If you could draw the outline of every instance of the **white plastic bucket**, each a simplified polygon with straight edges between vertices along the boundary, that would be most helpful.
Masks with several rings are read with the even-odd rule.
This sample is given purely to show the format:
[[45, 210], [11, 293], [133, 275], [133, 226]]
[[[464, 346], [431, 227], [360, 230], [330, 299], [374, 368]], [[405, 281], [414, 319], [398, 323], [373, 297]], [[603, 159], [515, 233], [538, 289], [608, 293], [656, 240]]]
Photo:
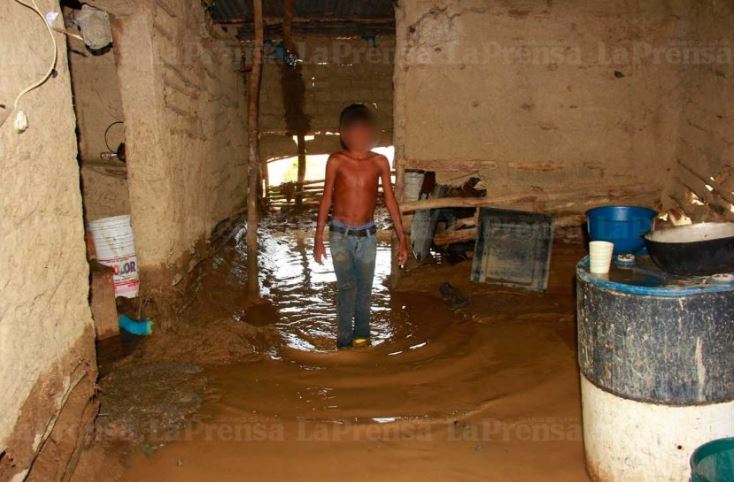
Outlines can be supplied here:
[[419, 199], [420, 193], [424, 178], [424, 172], [415, 172], [409, 171], [404, 173], [404, 187], [405, 201], [415, 201]]
[[139, 289], [139, 276], [133, 235], [129, 215], [124, 215], [95, 220], [89, 223], [89, 228], [94, 242], [97, 260], [100, 264], [113, 267], [114, 271], [113, 278], [115, 290], [115, 295], [130, 298], [137, 297]]

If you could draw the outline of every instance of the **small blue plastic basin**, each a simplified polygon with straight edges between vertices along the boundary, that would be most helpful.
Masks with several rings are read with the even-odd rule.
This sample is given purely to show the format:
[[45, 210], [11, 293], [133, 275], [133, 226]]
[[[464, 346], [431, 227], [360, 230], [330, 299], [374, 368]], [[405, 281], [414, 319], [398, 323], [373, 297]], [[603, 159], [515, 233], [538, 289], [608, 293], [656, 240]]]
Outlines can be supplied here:
[[603, 206], [591, 209], [586, 212], [589, 236], [591, 241], [605, 241], [614, 242], [614, 254], [629, 253], [638, 253], [645, 247], [645, 240], [642, 236], [651, 230], [654, 218], [658, 212], [648, 208], [632, 206]]

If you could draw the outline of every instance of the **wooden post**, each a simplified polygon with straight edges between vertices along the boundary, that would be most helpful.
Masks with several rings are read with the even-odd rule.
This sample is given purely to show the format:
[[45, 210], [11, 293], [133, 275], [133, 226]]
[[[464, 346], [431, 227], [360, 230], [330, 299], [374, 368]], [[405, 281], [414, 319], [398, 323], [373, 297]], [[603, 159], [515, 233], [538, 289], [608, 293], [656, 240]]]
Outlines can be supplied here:
[[258, 108], [262, 70], [263, 40], [262, 0], [253, 0], [254, 39], [252, 68], [248, 86], [248, 127], [249, 149], [248, 176], [247, 231], [248, 287], [249, 295], [257, 297], [259, 292], [257, 255], [258, 249], [258, 238], [257, 234], [258, 222], [258, 200], [260, 163], [259, 158], [259, 145]]
[[[389, 285], [392, 289], [398, 287], [401, 275], [401, 271], [398, 262], [399, 244], [396, 232], [394, 232], [391, 239], [391, 269], [389, 277]], [[400, 158], [397, 154], [400, 151], [396, 150], [393, 164], [393, 168], [395, 175], [395, 181], [393, 187], [397, 202], [401, 203], [404, 199], [403, 177], [404, 171]], [[404, 226], [405, 234], [410, 226]], [[410, 254], [409, 263], [413, 259]], [[390, 188], [388, 185], [386, 188]]]
[[[304, 197], [303, 190], [306, 168], [306, 145], [305, 136], [309, 131], [309, 119], [304, 110], [304, 104], [305, 86], [303, 78], [302, 67], [299, 63], [291, 63], [285, 60], [282, 70], [282, 90], [284, 106], [284, 116], [289, 134], [297, 137], [297, 178], [295, 202], [295, 207], [298, 209], [302, 207]], [[292, 35], [292, 25], [295, 12], [295, 0], [283, 0], [284, 14], [282, 24], [284, 44], [290, 58], [295, 59], [297, 55], [296, 45]]]
[[306, 171], [306, 143], [304, 134], [301, 133], [297, 135], [297, 151], [298, 156], [297, 177], [297, 193], [295, 197], [295, 204], [296, 208], [301, 208], [302, 204], [304, 187], [304, 183]]
[[296, 49], [292, 35], [292, 26], [295, 9], [294, 4], [294, 0], [284, 0], [283, 5], [284, 11], [284, 15], [282, 23], [284, 45], [289, 52], [296, 55]]

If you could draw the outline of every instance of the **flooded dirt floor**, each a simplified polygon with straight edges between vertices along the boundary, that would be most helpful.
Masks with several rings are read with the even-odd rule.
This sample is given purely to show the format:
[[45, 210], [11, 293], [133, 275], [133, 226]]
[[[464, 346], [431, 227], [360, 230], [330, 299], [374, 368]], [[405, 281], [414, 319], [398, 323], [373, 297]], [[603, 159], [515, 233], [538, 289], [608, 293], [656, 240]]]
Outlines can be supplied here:
[[[380, 243], [375, 278], [371, 348], [335, 351], [335, 283], [330, 262], [320, 267], [311, 258], [312, 232], [271, 226], [261, 234], [261, 293], [266, 303], [252, 304], [246, 298], [245, 235], [239, 227], [195, 273], [190, 286], [190, 302], [181, 310], [178, 329], [146, 339], [134, 354], [112, 365], [101, 381], [102, 406], [96, 443], [82, 455], [74, 480], [169, 481], [308, 481], [353, 480], [364, 481], [537, 480], [570, 482], [588, 480], [584, 471], [574, 324], [574, 264], [583, 254], [581, 246], [556, 245], [553, 253], [550, 286], [544, 294], [470, 283], [470, 260], [453, 266], [437, 262], [405, 270], [397, 289], [389, 291], [390, 245]], [[471, 300], [467, 306], [454, 312], [441, 300], [438, 287], [447, 280]]]

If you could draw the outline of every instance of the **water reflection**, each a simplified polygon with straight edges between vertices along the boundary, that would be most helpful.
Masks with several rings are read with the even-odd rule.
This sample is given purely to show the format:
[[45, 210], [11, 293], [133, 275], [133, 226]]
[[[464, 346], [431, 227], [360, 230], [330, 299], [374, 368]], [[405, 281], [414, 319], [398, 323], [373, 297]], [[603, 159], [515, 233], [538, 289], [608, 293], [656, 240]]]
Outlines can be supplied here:
[[[262, 259], [260, 276], [262, 288], [261, 293], [264, 298], [270, 300], [279, 316], [276, 322], [277, 330], [289, 348], [312, 351], [332, 350], [335, 344], [336, 314], [335, 300], [336, 284], [333, 269], [329, 258], [322, 266], [312, 259], [313, 239], [300, 236], [276, 237], [265, 235], [261, 237]], [[390, 294], [383, 282], [390, 273], [390, 245], [380, 243], [377, 249], [376, 270], [373, 291], [373, 319], [372, 323], [373, 343], [379, 343], [392, 336], [391, 325], [384, 314], [390, 310]]]
[[[323, 265], [316, 263], [312, 257], [313, 241], [311, 234], [297, 230], [281, 234], [264, 229], [259, 230], [259, 254], [258, 258], [260, 294], [265, 303], [253, 306], [249, 301], [246, 293], [248, 274], [247, 251], [244, 229], [240, 229], [233, 238], [233, 242], [218, 252], [200, 274], [197, 280], [198, 316], [227, 316], [238, 321], [258, 326], [273, 326], [286, 348], [307, 351], [334, 351], [336, 332], [336, 282], [331, 260], [327, 259]], [[396, 319], [402, 307], [391, 301], [391, 295], [384, 282], [390, 274], [391, 252], [389, 243], [378, 243], [373, 295], [372, 345], [377, 345], [395, 336], [392, 321], [392, 308]]]

